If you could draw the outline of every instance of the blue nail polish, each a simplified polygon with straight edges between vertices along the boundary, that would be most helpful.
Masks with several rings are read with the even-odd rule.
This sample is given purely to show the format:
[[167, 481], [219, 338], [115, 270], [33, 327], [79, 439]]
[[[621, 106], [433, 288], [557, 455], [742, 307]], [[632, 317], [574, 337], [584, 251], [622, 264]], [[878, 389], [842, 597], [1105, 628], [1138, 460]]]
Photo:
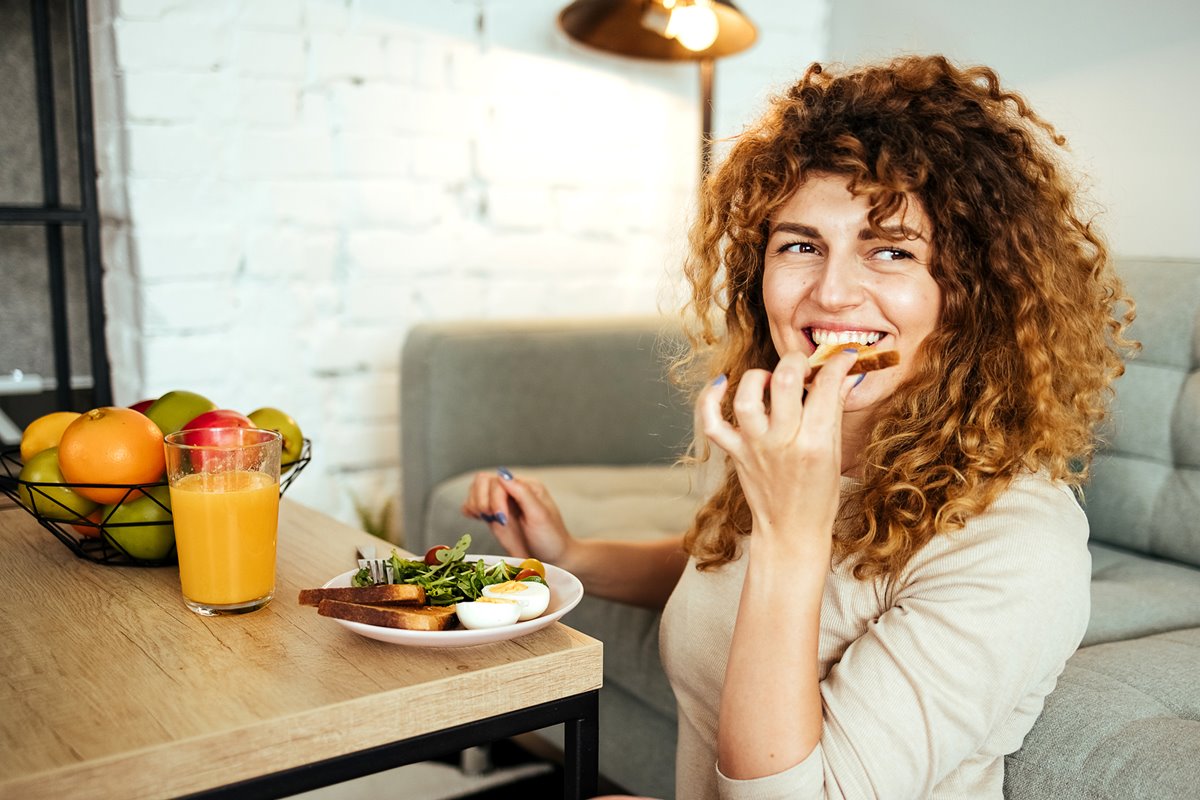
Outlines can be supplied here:
[[719, 374], [714, 380], [712, 385], [717, 386], [722, 384], [726, 382], [727, 378], [726, 374]]
[[864, 381], [868, 374], [865, 373], [861, 373], [854, 383], [854, 387], [856, 387]]
[[490, 523], [496, 521], [495, 517], [488, 513], [481, 513], [480, 518], [484, 521]]
[[854, 348], [846, 348], [841, 352], [848, 353], [856, 355], [858, 354], [859, 350]]
[[497, 469], [497, 473], [505, 480], [513, 480], [514, 478], [513, 474], [506, 468], [502, 466]]
[[496, 522], [503, 526], [507, 525], [507, 517], [505, 513], [501, 512], [496, 514], [494, 518]]

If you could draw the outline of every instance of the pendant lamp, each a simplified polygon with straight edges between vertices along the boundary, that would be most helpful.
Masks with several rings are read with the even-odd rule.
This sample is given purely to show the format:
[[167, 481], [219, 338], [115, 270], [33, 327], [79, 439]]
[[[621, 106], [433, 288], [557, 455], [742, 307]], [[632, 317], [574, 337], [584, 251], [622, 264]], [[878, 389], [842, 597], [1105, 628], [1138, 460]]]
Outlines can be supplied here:
[[667, 61], [693, 61], [699, 64], [702, 120], [701, 131], [701, 174], [707, 174], [711, 153], [713, 86], [716, 59], [743, 51], [753, 44], [757, 36], [755, 26], [728, 0], [575, 0], [560, 13], [557, 24], [572, 39], [592, 49], [634, 58]]

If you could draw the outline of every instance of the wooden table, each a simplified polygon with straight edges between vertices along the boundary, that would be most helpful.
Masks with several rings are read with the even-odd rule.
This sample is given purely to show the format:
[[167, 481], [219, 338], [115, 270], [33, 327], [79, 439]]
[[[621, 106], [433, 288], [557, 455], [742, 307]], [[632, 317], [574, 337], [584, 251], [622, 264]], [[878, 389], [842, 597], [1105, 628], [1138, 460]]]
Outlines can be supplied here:
[[207, 619], [188, 611], [181, 598], [177, 568], [109, 567], [81, 560], [19, 508], [0, 497], [0, 761], [0, 798], [137, 798], [203, 794], [230, 797], [281, 797], [553, 724], [566, 723], [567, 796], [591, 796], [596, 786], [597, 695], [602, 682], [601, 643], [558, 623], [513, 641], [463, 648], [421, 650], [362, 638], [296, 601], [299, 588], [317, 586], [353, 565], [355, 544], [373, 543], [385, 554], [392, 546], [289, 500], [282, 503], [276, 598], [260, 612]]

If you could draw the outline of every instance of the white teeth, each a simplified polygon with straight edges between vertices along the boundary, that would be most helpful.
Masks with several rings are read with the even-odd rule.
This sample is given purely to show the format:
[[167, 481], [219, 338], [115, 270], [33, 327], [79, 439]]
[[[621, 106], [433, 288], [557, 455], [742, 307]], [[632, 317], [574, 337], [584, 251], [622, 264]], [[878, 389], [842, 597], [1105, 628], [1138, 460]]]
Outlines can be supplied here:
[[867, 345], [872, 345], [879, 341], [883, 336], [882, 332], [872, 331], [835, 331], [813, 328], [810, 333], [815, 345], [830, 344], [842, 344], [857, 343]]

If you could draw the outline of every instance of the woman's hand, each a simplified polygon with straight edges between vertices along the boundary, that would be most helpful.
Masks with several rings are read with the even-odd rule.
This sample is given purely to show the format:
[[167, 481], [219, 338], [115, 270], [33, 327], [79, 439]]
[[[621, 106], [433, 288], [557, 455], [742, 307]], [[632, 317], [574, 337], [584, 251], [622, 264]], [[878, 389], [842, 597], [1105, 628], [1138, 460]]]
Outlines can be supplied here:
[[560, 512], [550, 493], [540, 481], [513, 476], [508, 470], [502, 468], [492, 473], [476, 473], [461, 512], [466, 516], [481, 519], [488, 523], [493, 534], [510, 555], [524, 558], [531, 557], [568, 568], [570, 552], [576, 542], [567, 531]]
[[[845, 377], [855, 359], [852, 351], [832, 357], [816, 377], [805, 396], [805, 382], [811, 369], [804, 354], [794, 353], [783, 357], [773, 372], [750, 370], [743, 375], [733, 400], [734, 425], [722, 417], [721, 404], [729, 385], [720, 378], [700, 396], [700, 418], [704, 434], [732, 458], [751, 512], [756, 541], [768, 546], [807, 549], [814, 543], [828, 546], [837, 509], [842, 456], [841, 425], [843, 402], [858, 380]], [[770, 394], [770, 412], [765, 401], [768, 389]]]
[[[728, 778], [743, 779], [772, 775], [800, 763], [818, 745], [823, 727], [818, 665], [821, 605], [832, 545], [832, 529], [837, 510], [842, 458], [841, 421], [845, 398], [857, 381], [846, 377], [855, 358], [844, 352], [827, 361], [805, 395], [804, 384], [811, 369], [802, 354], [783, 356], [773, 373], [754, 369], [744, 374], [733, 400], [734, 426], [723, 418], [720, 403], [728, 388], [719, 380], [701, 396], [701, 416], [704, 433], [733, 459], [752, 517], [752, 548], [741, 592], [720, 699], [717, 743], [719, 768]], [[772, 703], [761, 704], [762, 686], [773, 686]], [[770, 389], [770, 412], [763, 400]]]

